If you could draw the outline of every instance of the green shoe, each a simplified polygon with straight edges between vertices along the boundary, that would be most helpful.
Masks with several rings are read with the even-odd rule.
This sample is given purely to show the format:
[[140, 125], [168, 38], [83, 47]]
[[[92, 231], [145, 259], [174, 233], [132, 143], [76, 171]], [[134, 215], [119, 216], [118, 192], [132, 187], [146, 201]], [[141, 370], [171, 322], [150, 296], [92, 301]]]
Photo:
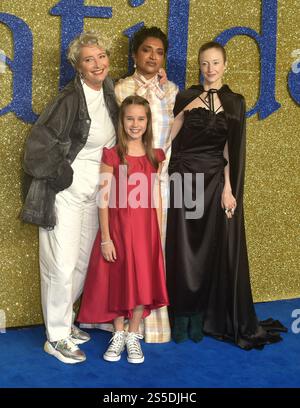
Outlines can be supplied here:
[[190, 317], [190, 321], [188, 333], [189, 333], [189, 338], [196, 343], [201, 341], [202, 340], [204, 335], [203, 332], [203, 319], [201, 314], [197, 314]]
[[172, 330], [172, 336], [173, 340], [177, 343], [180, 343], [188, 339], [188, 331], [189, 317], [177, 316], [174, 319], [174, 324]]

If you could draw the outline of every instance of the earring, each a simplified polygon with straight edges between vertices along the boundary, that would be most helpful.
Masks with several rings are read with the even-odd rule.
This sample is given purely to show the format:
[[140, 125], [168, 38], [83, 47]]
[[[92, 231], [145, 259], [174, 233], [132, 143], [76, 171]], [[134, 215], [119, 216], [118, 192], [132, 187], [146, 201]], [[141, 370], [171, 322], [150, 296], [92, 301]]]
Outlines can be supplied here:
[[133, 66], [135, 70], [136, 68], [136, 63], [134, 61], [134, 65]]

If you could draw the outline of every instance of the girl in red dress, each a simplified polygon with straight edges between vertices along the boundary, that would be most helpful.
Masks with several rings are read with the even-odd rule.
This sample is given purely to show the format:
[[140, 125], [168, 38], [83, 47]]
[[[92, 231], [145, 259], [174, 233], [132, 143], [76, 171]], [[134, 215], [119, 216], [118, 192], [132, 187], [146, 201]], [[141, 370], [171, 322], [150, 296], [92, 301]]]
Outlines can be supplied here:
[[[137, 96], [129, 96], [123, 101], [120, 110], [118, 133], [118, 144], [110, 149], [104, 148], [100, 172], [99, 209], [100, 227], [92, 251], [78, 320], [82, 322], [97, 323], [104, 323], [113, 321], [114, 331], [110, 344], [103, 357], [107, 361], [119, 361], [126, 345], [128, 355], [127, 360], [131, 363], [142, 363], [144, 359], [139, 340], [144, 337], [137, 331], [141, 320], [150, 314], [151, 310], [168, 305], [163, 256], [160, 237], [161, 215], [161, 202], [159, 176], [165, 156], [163, 150], [152, 148], [152, 130], [151, 111], [148, 103], [144, 98]], [[129, 320], [128, 334], [124, 330], [124, 318]]]

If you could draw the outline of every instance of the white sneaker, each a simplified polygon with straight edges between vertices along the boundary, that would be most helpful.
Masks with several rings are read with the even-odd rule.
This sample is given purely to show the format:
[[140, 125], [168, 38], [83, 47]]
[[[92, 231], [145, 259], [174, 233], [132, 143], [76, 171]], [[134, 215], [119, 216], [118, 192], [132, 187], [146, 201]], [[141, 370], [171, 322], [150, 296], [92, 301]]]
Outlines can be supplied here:
[[126, 334], [124, 331], [115, 331], [109, 343], [111, 343], [106, 351], [103, 355], [104, 360], [112, 362], [118, 361], [121, 359], [121, 355], [125, 348], [125, 344]]
[[61, 362], [72, 364], [82, 362], [86, 360], [86, 357], [84, 352], [80, 350], [78, 346], [74, 344], [70, 337], [54, 342], [46, 341], [44, 347], [44, 351], [60, 360]]
[[139, 363], [143, 363], [144, 361], [144, 357], [139, 340], [139, 339], [143, 339], [143, 336], [141, 334], [132, 332], [128, 332], [126, 340], [126, 346], [128, 355], [127, 360], [130, 363], [138, 364]]

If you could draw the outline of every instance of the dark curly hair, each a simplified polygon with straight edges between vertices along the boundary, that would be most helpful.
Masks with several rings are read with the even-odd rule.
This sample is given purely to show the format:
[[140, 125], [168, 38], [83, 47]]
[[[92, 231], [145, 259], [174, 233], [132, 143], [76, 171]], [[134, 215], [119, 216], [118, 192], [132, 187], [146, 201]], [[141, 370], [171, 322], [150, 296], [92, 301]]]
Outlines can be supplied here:
[[167, 37], [160, 28], [154, 26], [149, 28], [145, 26], [135, 33], [131, 41], [131, 48], [132, 54], [136, 54], [140, 46], [148, 37], [152, 37], [160, 39], [163, 43], [164, 51], [166, 54], [168, 47], [168, 41]]

